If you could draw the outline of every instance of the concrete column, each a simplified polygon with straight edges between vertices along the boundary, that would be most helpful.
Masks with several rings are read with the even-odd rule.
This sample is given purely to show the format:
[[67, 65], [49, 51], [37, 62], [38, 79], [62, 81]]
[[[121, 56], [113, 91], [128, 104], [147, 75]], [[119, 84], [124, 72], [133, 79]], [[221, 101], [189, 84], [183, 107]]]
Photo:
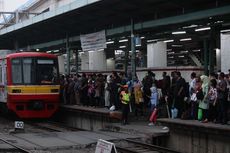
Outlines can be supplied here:
[[221, 60], [221, 71], [224, 72], [228, 72], [228, 69], [230, 69], [230, 59], [229, 61], [230, 53], [230, 34], [221, 34], [221, 48], [220, 50], [221, 54], [220, 52], [221, 56], [220, 54]]
[[216, 49], [216, 60], [217, 70], [221, 70], [221, 54], [219, 53], [221, 53], [220, 49]]
[[167, 44], [163, 42], [158, 42], [156, 43], [152, 43], [147, 45], [147, 65], [148, 69], [150, 67], [166, 67], [167, 65], [167, 56], [166, 52], [167, 48]]
[[94, 52], [89, 52], [89, 70], [106, 70], [106, 58], [105, 51], [92, 51]]
[[81, 70], [89, 70], [89, 52], [84, 52], [80, 54], [81, 62]]
[[69, 37], [70, 36], [66, 35], [66, 47], [67, 61], [67, 73], [69, 76], [70, 72], [70, 54], [69, 41]]
[[115, 69], [115, 60], [112, 58], [110, 58], [106, 60], [107, 69], [106, 70], [110, 71]]

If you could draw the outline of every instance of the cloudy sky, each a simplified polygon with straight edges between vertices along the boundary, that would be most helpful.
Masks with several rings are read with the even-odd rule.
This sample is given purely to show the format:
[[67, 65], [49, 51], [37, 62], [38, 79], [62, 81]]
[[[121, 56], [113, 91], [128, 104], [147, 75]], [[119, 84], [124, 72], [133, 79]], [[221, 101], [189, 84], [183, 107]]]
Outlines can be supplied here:
[[15, 10], [22, 5], [28, 1], [29, 0], [4, 0], [4, 11], [14, 11]]

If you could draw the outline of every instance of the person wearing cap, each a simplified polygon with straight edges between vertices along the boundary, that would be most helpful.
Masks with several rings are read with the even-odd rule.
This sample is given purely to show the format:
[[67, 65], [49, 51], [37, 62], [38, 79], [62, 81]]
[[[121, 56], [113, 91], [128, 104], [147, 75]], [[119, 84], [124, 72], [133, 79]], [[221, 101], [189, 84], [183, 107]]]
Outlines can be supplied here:
[[128, 124], [128, 116], [129, 110], [130, 96], [131, 96], [128, 90], [128, 85], [124, 85], [123, 87], [123, 91], [121, 92], [120, 97], [122, 105], [122, 123], [123, 125]]

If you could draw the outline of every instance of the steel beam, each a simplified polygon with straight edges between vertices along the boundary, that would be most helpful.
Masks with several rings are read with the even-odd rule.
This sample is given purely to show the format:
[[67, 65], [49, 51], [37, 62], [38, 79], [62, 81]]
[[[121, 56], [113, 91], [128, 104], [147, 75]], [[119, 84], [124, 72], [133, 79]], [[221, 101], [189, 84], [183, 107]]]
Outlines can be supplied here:
[[[162, 26], [174, 24], [178, 24], [187, 22], [192, 21], [199, 20], [203, 19], [208, 18], [211, 16], [217, 16], [221, 15], [230, 14], [230, 5], [227, 6], [216, 8], [200, 11], [195, 12], [181, 15], [177, 16], [170, 17], [161, 19], [148, 21], [134, 24], [134, 30], [139, 30], [151, 28], [156, 28], [160, 26]], [[129, 33], [131, 30], [131, 25], [125, 25], [123, 26], [111, 29], [106, 29], [106, 36], [111, 36], [124, 33]], [[45, 43], [34, 45], [31, 46], [37, 46], [34, 48], [43, 48], [55, 45], [53, 46], [66, 43], [64, 38], [62, 39], [53, 41]], [[73, 36], [75, 37], [70, 37], [70, 42], [76, 41], [80, 41], [79, 36]]]
[[[161, 19], [148, 21], [140, 23], [134, 24], [134, 30], [138, 30], [150, 28], [155, 28], [161, 26], [169, 25], [174, 24], [178, 24], [190, 21], [200, 20], [202, 19], [221, 15], [230, 14], [230, 5], [222, 7], [212, 9], [204, 10], [186, 14]], [[127, 26], [124, 26], [116, 28], [106, 30], [107, 35], [109, 36], [118, 34], [128, 32], [131, 30], [131, 26], [129, 25], [125, 25]]]

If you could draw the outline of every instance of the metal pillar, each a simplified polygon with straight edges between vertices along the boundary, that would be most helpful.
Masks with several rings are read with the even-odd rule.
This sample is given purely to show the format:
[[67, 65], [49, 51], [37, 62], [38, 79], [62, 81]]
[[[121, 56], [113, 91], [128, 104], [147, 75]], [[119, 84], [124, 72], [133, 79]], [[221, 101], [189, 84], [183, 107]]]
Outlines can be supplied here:
[[214, 72], [214, 64], [215, 66], [214, 61], [214, 49], [216, 44], [216, 40], [215, 36], [216, 38], [215, 30], [216, 32], [216, 27], [212, 27], [211, 30], [210, 36], [209, 49], [209, 74], [213, 72]]
[[76, 50], [75, 55], [75, 61], [76, 71], [76, 75], [78, 75], [78, 70], [79, 72], [78, 67], [78, 57], [79, 53], [77, 48]]
[[135, 43], [134, 30], [134, 26], [132, 18], [131, 21], [131, 52], [132, 50], [131, 65], [132, 77], [132, 81], [135, 77], [136, 73], [136, 56]]
[[19, 44], [17, 40], [14, 41], [14, 46], [15, 52], [18, 52], [19, 50]]
[[204, 52], [204, 69], [205, 75], [208, 75], [208, 41], [206, 38], [203, 42]]
[[125, 51], [125, 64], [124, 62], [125, 66], [125, 74], [128, 75], [128, 65], [129, 61], [128, 63], [129, 57], [129, 50], [127, 48]]
[[69, 37], [67, 33], [66, 38], [66, 47], [67, 61], [67, 75], [71, 74], [70, 73], [70, 55], [69, 42]]

